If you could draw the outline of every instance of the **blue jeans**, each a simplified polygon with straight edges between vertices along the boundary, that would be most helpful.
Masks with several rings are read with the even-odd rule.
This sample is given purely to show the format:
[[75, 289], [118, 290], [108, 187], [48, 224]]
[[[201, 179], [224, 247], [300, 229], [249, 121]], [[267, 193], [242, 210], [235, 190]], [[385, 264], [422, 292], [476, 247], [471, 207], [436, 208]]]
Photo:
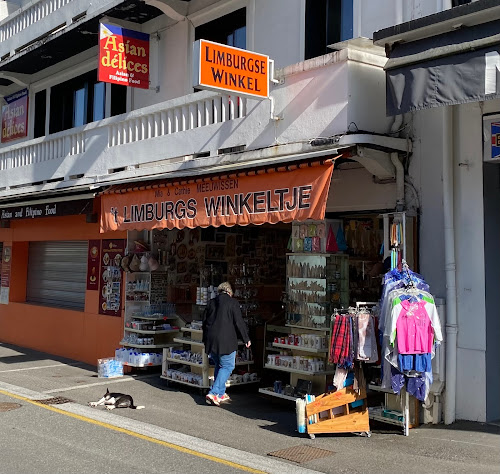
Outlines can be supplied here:
[[210, 354], [210, 356], [213, 361], [215, 365], [214, 376], [214, 383], [209, 393], [220, 397], [225, 394], [226, 385], [225, 385], [227, 381], [235, 367], [235, 361], [236, 351], [226, 355]]

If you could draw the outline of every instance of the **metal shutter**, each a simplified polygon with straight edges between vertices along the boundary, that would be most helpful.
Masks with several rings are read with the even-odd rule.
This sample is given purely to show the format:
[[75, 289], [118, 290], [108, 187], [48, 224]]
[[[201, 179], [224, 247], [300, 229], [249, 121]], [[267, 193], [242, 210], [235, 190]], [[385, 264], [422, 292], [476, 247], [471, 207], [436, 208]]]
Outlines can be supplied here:
[[51, 241], [47, 242], [29, 242], [29, 254], [27, 288], [27, 302], [42, 305], [80, 310], [84, 311], [86, 284], [88, 241]]

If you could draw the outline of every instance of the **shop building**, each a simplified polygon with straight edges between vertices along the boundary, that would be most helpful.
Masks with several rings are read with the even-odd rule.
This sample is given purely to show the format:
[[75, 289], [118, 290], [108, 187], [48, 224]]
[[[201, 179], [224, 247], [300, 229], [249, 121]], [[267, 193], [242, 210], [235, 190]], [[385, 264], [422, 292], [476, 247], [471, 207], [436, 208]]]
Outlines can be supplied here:
[[412, 162], [409, 168], [409, 175], [421, 196], [420, 235], [420, 268], [438, 294], [446, 297], [446, 382], [444, 400], [445, 423], [452, 422], [455, 418], [492, 422], [500, 417], [497, 404], [499, 371], [498, 341], [500, 336], [496, 295], [499, 283], [496, 269], [499, 214], [498, 209], [498, 120], [500, 108], [500, 70], [498, 32], [500, 13], [498, 2], [481, 0], [374, 33], [374, 42], [388, 51], [389, 61], [386, 66], [387, 84], [387, 113], [401, 118], [415, 138]]
[[[124, 256], [138, 240], [154, 244], [155, 233], [144, 234], [145, 226], [109, 228], [102, 223], [118, 217], [115, 206], [105, 206], [111, 196], [185, 189], [196, 184], [205, 192], [204, 184], [248, 178], [299, 171], [335, 161], [326, 201], [316, 203], [328, 218], [349, 226], [351, 249], [355, 247], [349, 274], [359, 279], [355, 301], [365, 300], [375, 291], [368, 283], [370, 269], [387, 255], [389, 244], [381, 255], [374, 250], [384, 241], [389, 242], [388, 231], [395, 212], [405, 211], [407, 259], [417, 269], [419, 265], [419, 243], [416, 192], [403, 176], [413, 145], [408, 136], [401, 137], [401, 121], [385, 114], [385, 51], [366, 39], [376, 29], [440, 10], [443, 2], [435, 1], [394, 10], [390, 1], [376, 8], [369, 2], [322, 2], [241, 0], [217, 2], [120, 1], [88, 2], [78, 0], [54, 2], [26, 2], [17, 10], [10, 4], [7, 17], [0, 22], [0, 92], [10, 107], [0, 152], [0, 199], [2, 218], [0, 240], [10, 251], [0, 311], [1, 340], [93, 363], [99, 358], [112, 355], [124, 336], [127, 280], [115, 289], [119, 297], [111, 303], [105, 285], [117, 282], [102, 273], [105, 255]], [[203, 39], [269, 55], [269, 98], [226, 91], [193, 90], [193, 42]], [[149, 36], [147, 88], [98, 81], [100, 23], [133, 31], [135, 40]], [[283, 236], [291, 231], [294, 217], [260, 222], [276, 227], [245, 227], [235, 233], [232, 221], [222, 233], [218, 221], [187, 226], [183, 237], [189, 245], [189, 229], [197, 229], [210, 244], [212, 260], [226, 260], [217, 253], [230, 237], [254, 244], [249, 256], [266, 261], [268, 249], [283, 262], [269, 268], [268, 282], [285, 266]], [[90, 198], [92, 205], [56, 216], [26, 215], [27, 207], [46, 206], [50, 211], [58, 202], [75, 202]], [[175, 269], [177, 275], [192, 275], [178, 284], [195, 287], [175, 296], [178, 304], [196, 303], [195, 273]], [[280, 309], [281, 291], [267, 291], [269, 317]], [[173, 211], [165, 203], [152, 212]], [[137, 206], [135, 213], [151, 211]], [[184, 227], [167, 224], [159, 228]], [[341, 22], [325, 20], [336, 16]], [[99, 278], [93, 281], [95, 267]], [[176, 211], [189, 213], [188, 207]]]

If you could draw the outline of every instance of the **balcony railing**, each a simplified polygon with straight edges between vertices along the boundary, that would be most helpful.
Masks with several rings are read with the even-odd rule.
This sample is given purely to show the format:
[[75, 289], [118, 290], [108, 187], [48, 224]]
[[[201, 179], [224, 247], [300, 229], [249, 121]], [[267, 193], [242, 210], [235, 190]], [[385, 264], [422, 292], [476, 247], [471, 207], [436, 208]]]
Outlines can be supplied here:
[[[161, 153], [149, 151], [151, 139], [176, 135], [212, 125], [220, 126], [245, 117], [247, 113], [247, 98], [202, 92], [179, 98], [73, 129], [9, 146], [0, 149], [0, 191], [16, 188], [30, 186], [48, 181], [71, 180], [71, 176], [89, 176], [106, 175], [110, 169], [147, 163], [153, 161], [152, 155], [158, 159], [171, 157], [176, 151], [180, 154], [192, 154], [202, 146], [204, 150], [211, 147], [234, 146], [230, 133], [225, 134], [229, 141], [216, 138], [211, 145], [203, 137], [198, 143], [195, 137], [185, 138], [174, 147], [160, 146]], [[102, 156], [107, 154], [109, 161], [103, 168]], [[135, 144], [140, 147], [140, 151], [127, 151]], [[115, 158], [111, 158], [110, 151], [117, 149]], [[129, 145], [125, 151], [121, 145]]]
[[41, 0], [36, 2], [32, 2], [11, 14], [7, 19], [0, 23], [0, 42], [6, 41], [8, 39], [24, 30], [43, 18], [49, 15], [58, 9], [72, 2], [74, 0]]

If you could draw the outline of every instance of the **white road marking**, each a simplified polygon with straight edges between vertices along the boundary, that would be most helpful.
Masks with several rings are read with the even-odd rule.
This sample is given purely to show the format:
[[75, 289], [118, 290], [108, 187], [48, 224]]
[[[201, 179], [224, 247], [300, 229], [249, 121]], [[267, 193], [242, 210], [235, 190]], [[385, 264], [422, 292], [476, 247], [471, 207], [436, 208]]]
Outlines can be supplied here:
[[494, 445], [485, 444], [481, 443], [476, 443], [467, 441], [455, 440], [447, 438], [427, 437], [421, 437], [424, 439], [429, 439], [433, 440], [446, 441], [460, 443], [474, 445], [493, 448], [498, 449], [498, 445], [494, 446]]
[[52, 365], [40, 366], [23, 368], [15, 369], [4, 370], [0, 371], [0, 373], [15, 372], [25, 371], [30, 370], [36, 370], [40, 369], [57, 367], [62, 366], [67, 366], [67, 364], [54, 364]]
[[158, 377], [157, 373], [156, 375], [151, 375], [139, 377], [133, 377], [110, 379], [106, 379], [105, 381], [86, 384], [81, 384], [74, 386], [48, 390], [44, 391], [45, 394], [62, 392], [84, 388], [87, 388], [95, 386], [110, 385], [115, 383], [119, 383], [132, 381], [137, 380], [143, 380], [149, 378]]

